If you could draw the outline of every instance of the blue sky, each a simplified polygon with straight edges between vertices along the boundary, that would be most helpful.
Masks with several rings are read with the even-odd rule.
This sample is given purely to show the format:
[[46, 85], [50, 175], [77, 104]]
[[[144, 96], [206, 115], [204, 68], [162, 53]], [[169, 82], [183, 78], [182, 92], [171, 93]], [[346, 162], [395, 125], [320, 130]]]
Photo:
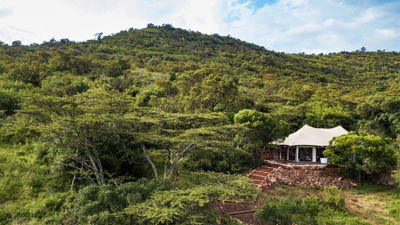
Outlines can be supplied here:
[[343, 51], [353, 51], [365, 47], [370, 50], [400, 51], [400, 0], [221, 0], [34, 0], [0, 0], [0, 41], [10, 43], [14, 40], [21, 40], [23, 44], [38, 43], [49, 40], [53, 37], [58, 40], [62, 38], [78, 41], [93, 39], [95, 33], [102, 32], [107, 35], [131, 28], [144, 28], [148, 23], [159, 24], [168, 23], [174, 26], [210, 34], [230, 35], [255, 44], [261, 45], [271, 50], [293, 53], [323, 53]]

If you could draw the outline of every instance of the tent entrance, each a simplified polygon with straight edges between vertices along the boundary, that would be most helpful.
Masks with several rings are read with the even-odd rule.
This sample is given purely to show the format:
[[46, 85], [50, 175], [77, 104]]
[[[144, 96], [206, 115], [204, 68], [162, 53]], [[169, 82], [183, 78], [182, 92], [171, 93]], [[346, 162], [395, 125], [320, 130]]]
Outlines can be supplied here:
[[312, 157], [313, 151], [311, 147], [300, 147], [299, 150], [299, 161], [310, 161], [310, 162], [312, 161]]

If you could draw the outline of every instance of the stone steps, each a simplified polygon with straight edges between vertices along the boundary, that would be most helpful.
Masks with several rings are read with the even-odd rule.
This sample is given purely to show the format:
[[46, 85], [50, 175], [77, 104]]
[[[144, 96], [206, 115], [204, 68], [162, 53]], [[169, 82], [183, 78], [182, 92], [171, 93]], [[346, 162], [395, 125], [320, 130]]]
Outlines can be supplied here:
[[270, 172], [274, 170], [274, 167], [270, 167], [269, 165], [263, 165], [265, 166], [261, 166], [253, 170], [248, 174], [247, 175], [251, 180], [253, 185], [260, 187], [267, 177], [267, 176]]
[[253, 180], [264, 180], [265, 176], [261, 176], [252, 174], [250, 174], [247, 176]]
[[265, 166], [269, 168], [277, 168], [281, 166], [277, 164], [273, 164], [271, 163], [265, 162]]
[[263, 166], [256, 169], [259, 173], [260, 172], [269, 173], [270, 172], [274, 169], [269, 167]]
[[262, 171], [258, 170], [255, 171], [254, 170], [252, 174], [255, 175], [265, 177], [269, 172]]
[[262, 180], [252, 180], [252, 184], [257, 186], [258, 185], [259, 185], [264, 181]]

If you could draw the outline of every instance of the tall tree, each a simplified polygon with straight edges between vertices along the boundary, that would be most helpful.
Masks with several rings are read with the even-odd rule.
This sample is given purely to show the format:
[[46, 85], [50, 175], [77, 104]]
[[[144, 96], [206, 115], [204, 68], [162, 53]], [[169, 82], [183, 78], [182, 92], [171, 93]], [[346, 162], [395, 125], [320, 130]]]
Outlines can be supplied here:
[[253, 158], [256, 165], [260, 164], [261, 160], [261, 154], [264, 148], [268, 145], [274, 140], [283, 136], [287, 133], [286, 126], [272, 119], [269, 115], [265, 113], [259, 112], [255, 110], [244, 109], [235, 114], [234, 119], [234, 124], [241, 124], [245, 128], [239, 136], [243, 139], [244, 146], [242, 146], [252, 152]]

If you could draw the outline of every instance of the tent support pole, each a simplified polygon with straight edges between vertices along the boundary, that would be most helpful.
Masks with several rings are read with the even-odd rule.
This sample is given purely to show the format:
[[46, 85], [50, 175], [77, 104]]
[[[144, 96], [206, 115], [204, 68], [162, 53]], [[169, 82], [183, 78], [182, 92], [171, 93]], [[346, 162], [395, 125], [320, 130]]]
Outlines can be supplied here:
[[296, 159], [295, 157], [297, 163], [298, 161], [299, 163], [299, 146], [296, 146]]
[[287, 149], [286, 160], [289, 161], [289, 152], [290, 154], [289, 150], [289, 146], [287, 146]]
[[316, 162], [316, 157], [317, 159], [316, 154], [316, 148], [317, 147], [313, 146], [312, 151], [312, 162]]

